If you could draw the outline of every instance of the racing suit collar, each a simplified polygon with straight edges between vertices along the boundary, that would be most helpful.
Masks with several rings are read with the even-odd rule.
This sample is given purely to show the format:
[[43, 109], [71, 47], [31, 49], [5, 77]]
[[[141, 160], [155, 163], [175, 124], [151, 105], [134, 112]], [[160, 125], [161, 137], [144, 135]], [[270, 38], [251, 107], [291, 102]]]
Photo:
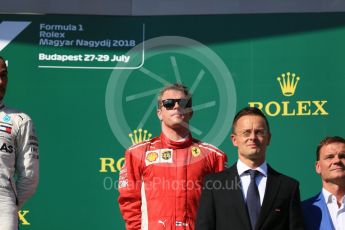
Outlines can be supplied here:
[[178, 149], [187, 147], [191, 145], [193, 141], [191, 134], [190, 134], [182, 141], [174, 141], [165, 136], [163, 132], [162, 132], [160, 136], [162, 142], [165, 147], [174, 149]]

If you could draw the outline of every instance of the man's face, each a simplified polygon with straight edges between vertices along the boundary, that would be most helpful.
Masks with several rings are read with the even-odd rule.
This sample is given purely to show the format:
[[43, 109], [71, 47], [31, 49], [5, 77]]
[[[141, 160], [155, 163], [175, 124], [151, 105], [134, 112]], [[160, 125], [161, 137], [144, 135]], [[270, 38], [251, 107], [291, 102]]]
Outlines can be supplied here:
[[2, 100], [6, 92], [7, 82], [8, 81], [7, 76], [7, 67], [5, 62], [1, 59], [0, 60], [0, 100]]
[[329, 183], [333, 183], [338, 184], [338, 182], [342, 182], [344, 185], [345, 181], [345, 143], [339, 143], [335, 142], [321, 147], [319, 154], [319, 159], [316, 163], [316, 172], [321, 176], [323, 181]]
[[234, 132], [231, 136], [232, 141], [234, 146], [238, 147], [238, 156], [241, 161], [246, 162], [251, 161], [260, 164], [265, 161], [265, 157], [266, 147], [269, 145], [271, 136], [267, 129], [268, 129], [265, 120], [261, 116], [253, 115], [246, 115], [239, 118], [236, 123]]
[[165, 108], [162, 104], [163, 99], [164, 100], [171, 99], [188, 99], [184, 93], [184, 92], [177, 90], [168, 90], [163, 93], [161, 102], [161, 107], [157, 110], [157, 114], [159, 118], [162, 122], [162, 126], [173, 129], [180, 128], [184, 128], [188, 127], [188, 123], [192, 115], [192, 111], [191, 108], [185, 108], [178, 103], [176, 102], [173, 107], [169, 108]]

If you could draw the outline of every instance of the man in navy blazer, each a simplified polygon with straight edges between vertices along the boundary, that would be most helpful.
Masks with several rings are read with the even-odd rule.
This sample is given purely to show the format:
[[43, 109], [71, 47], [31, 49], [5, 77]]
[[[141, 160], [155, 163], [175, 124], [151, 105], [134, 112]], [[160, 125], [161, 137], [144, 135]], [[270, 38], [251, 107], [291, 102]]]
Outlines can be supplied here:
[[270, 167], [265, 161], [266, 147], [269, 145], [271, 136], [268, 121], [264, 114], [257, 108], [246, 107], [237, 113], [233, 121], [231, 138], [233, 145], [237, 147], [238, 151], [238, 161], [231, 167], [219, 173], [213, 174], [206, 176], [198, 210], [196, 226], [196, 230], [295, 230], [304, 229], [300, 200], [299, 184], [296, 180], [281, 174]]
[[316, 172], [321, 176], [323, 188], [321, 192], [315, 196], [307, 200], [303, 201], [302, 206], [303, 212], [305, 219], [306, 230], [345, 230], [345, 139], [338, 136], [333, 137], [327, 137], [323, 139], [317, 147], [316, 156]]

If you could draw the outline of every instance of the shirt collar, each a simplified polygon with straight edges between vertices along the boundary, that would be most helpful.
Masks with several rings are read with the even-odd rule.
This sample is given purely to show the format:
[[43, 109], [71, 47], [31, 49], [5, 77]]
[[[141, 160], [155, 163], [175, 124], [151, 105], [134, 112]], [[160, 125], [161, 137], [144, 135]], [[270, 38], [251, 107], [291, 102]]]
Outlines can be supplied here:
[[328, 203], [332, 203], [332, 198], [333, 194], [328, 191], [324, 188], [322, 188], [322, 193], [327, 204]]
[[[247, 170], [252, 169], [244, 163], [239, 159], [238, 158], [237, 165], [238, 174], [241, 176], [246, 173]], [[259, 167], [253, 169], [259, 171], [263, 176], [267, 177], [267, 171], [268, 169], [266, 161], [262, 163]]]
[[[333, 203], [333, 198], [336, 199], [336, 197], [330, 192], [324, 188], [322, 188], [322, 193], [327, 204], [328, 203]], [[342, 201], [343, 204], [345, 204], [345, 196], [343, 196]]]

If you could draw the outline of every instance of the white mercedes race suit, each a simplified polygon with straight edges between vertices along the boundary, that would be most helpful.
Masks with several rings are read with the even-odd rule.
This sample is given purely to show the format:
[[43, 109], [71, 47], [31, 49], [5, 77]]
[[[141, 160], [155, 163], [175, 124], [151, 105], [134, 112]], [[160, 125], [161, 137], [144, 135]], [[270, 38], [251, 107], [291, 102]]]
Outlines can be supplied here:
[[18, 229], [18, 210], [29, 197], [35, 192], [38, 182], [38, 171], [39, 167], [38, 160], [39, 156], [38, 151], [38, 141], [34, 131], [33, 123], [28, 115], [6, 107], [1, 101], [0, 104], [0, 230], [14, 230]]

